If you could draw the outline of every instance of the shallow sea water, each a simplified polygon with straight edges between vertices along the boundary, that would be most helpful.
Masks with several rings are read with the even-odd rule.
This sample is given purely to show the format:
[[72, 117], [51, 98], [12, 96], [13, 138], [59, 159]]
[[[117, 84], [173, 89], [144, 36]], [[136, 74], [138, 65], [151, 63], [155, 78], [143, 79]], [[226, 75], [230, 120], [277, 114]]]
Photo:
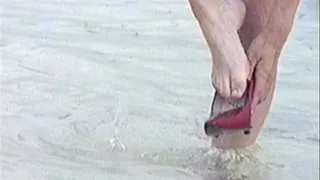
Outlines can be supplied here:
[[43, 0], [0, 0], [1, 4], [1, 126], [1, 180], [120, 180], [132, 179], [147, 180], [214, 180], [319, 180], [319, 13], [317, 0], [305, 0], [300, 8], [297, 22], [282, 56], [275, 100], [265, 128], [256, 145], [245, 150], [225, 151], [210, 148], [202, 126], [208, 115], [211, 101], [212, 91], [210, 84], [210, 56], [202, 35], [186, 1], [178, 0], [159, 0], [155, 1], [139, 0], [76, 0], [55, 1]]

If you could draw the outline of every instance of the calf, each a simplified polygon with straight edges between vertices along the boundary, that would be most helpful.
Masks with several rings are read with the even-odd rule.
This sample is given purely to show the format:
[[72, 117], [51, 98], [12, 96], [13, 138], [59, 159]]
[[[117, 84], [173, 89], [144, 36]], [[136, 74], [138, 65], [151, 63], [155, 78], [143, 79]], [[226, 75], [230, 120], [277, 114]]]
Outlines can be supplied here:
[[212, 104], [211, 119], [205, 123], [205, 130], [208, 135], [212, 137], [212, 142], [215, 147], [220, 148], [241, 148], [249, 146], [254, 143], [263, 126], [271, 105], [276, 84], [278, 61], [280, 55], [290, 33], [294, 23], [295, 17], [300, 0], [189, 0], [192, 11], [199, 24], [211, 52], [212, 58], [212, 70], [211, 77], [213, 87], [217, 90]]

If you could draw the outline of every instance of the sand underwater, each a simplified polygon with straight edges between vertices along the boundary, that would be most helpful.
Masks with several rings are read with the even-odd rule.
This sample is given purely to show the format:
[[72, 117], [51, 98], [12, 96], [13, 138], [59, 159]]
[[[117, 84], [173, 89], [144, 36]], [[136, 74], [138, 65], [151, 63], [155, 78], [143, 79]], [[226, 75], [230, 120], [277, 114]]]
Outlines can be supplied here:
[[265, 128], [256, 145], [246, 150], [230, 151], [223, 151], [210, 148], [202, 126], [208, 115], [212, 96], [212, 90], [210, 82], [210, 55], [198, 26], [189, 8], [188, 1], [176, 0], [94, 0], [70, 0], [60, 1], [38, 0], [0, 0], [1, 4], [1, 114], [1, 144], [0, 148], [1, 180], [195, 180], [319, 180], [319, 7], [318, 0], [304, 0], [300, 8], [297, 21], [281, 59], [280, 69], [275, 99]]

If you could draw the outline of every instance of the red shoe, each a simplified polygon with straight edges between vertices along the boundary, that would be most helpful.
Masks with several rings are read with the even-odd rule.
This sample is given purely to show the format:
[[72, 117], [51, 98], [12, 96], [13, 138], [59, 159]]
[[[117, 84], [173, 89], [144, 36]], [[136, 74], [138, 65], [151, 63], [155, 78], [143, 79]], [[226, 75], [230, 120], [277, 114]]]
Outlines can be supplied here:
[[[248, 83], [248, 87], [246, 91], [246, 96], [245, 105], [242, 107], [230, 110], [223, 113], [219, 114], [212, 119], [209, 120], [205, 122], [204, 129], [206, 134], [208, 135], [213, 133], [218, 129], [250, 129], [252, 128], [251, 123], [251, 104], [253, 96], [254, 84], [255, 86], [254, 78], [252, 78], [251, 82]], [[250, 130], [245, 132], [250, 133]], [[217, 95], [217, 93], [215, 93], [215, 98]], [[213, 102], [214, 104], [214, 99]]]

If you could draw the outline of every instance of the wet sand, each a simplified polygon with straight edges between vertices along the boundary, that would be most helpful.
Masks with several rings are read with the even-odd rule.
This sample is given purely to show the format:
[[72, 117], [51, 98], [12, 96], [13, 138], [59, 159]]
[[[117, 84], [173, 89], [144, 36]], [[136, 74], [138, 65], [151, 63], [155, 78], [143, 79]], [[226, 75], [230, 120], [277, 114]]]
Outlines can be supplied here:
[[245, 150], [231, 151], [223, 151], [210, 148], [202, 126], [208, 115], [212, 96], [212, 89], [210, 83], [210, 55], [200, 31], [186, 1], [178, 0], [140, 1], [98, 0], [93, 2], [88, 0], [46, 1], [0, 0], [1, 4], [1, 112], [1, 179], [6, 180], [112, 180], [125, 179], [154, 180], [158, 179], [177, 180], [207, 180], [211, 179], [230, 180], [253, 179], [280, 180], [319, 180], [319, 22], [318, 0], [305, 0], [299, 11], [298, 20], [282, 55], [275, 100], [265, 128], [256, 145]]

